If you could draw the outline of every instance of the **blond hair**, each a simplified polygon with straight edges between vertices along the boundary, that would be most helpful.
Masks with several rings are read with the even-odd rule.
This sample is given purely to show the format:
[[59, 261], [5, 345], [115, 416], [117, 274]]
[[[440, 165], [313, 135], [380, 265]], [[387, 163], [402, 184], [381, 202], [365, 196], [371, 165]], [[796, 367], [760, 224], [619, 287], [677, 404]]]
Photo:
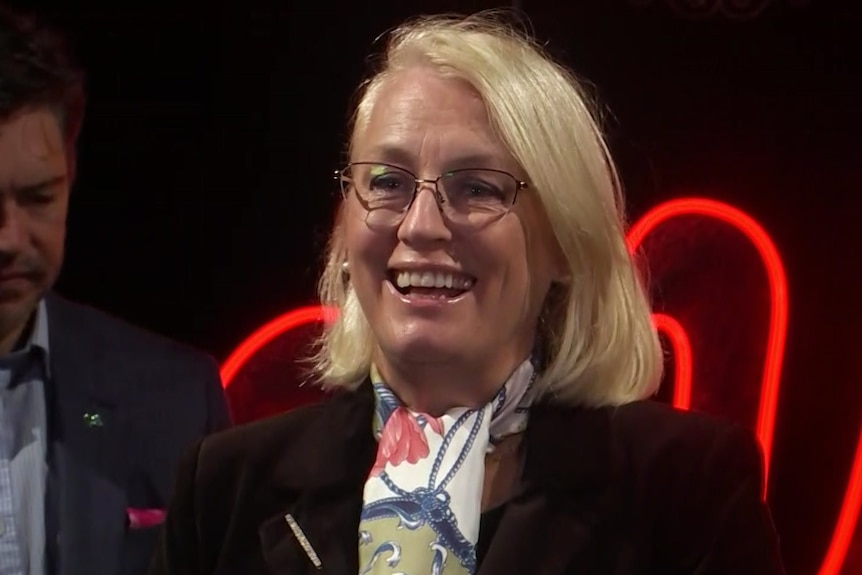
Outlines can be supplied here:
[[[554, 62], [528, 35], [505, 23], [498, 13], [485, 13], [466, 17], [441, 16], [416, 18], [392, 31], [378, 72], [361, 86], [353, 119], [351, 143], [366, 126], [379, 88], [392, 73], [415, 66], [430, 66], [444, 76], [465, 80], [481, 96], [497, 134], [529, 177], [530, 191], [538, 196], [570, 271], [570, 281], [549, 291], [538, 329], [546, 353], [544, 369], [536, 385], [542, 394], [554, 401], [595, 406], [623, 404], [653, 394], [663, 371], [661, 349], [643, 286], [626, 245], [622, 195], [616, 170], [583, 88], [568, 70]], [[347, 255], [342, 226], [344, 204], [338, 213], [319, 290], [321, 303], [340, 308], [338, 319], [326, 327], [313, 365], [324, 387], [355, 387], [367, 378], [375, 347], [373, 334], [342, 268]]]

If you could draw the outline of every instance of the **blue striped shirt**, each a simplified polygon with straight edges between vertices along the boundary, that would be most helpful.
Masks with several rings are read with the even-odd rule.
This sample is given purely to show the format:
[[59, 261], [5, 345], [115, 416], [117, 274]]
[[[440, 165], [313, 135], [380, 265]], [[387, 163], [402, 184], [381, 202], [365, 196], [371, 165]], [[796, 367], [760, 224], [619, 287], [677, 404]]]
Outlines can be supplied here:
[[27, 345], [23, 348], [0, 358], [0, 572], [4, 575], [44, 575], [45, 549], [45, 487], [47, 472], [46, 456], [47, 446], [47, 425], [44, 386], [49, 373], [48, 350], [48, 325], [45, 302], [41, 301], [37, 308], [35, 321]]

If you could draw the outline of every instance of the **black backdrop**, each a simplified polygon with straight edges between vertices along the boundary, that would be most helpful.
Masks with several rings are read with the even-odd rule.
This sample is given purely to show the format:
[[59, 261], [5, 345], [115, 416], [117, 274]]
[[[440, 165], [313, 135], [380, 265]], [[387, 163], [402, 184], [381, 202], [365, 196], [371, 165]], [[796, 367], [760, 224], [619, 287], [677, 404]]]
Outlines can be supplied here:
[[[152, 329], [203, 348], [222, 359], [255, 327], [287, 309], [314, 301], [314, 283], [333, 203], [332, 170], [338, 166], [348, 102], [375, 36], [404, 17], [422, 12], [465, 11], [496, 6], [489, 2], [420, 1], [364, 3], [241, 1], [156, 3], [131, 0], [115, 3], [30, 0], [73, 32], [89, 72], [90, 104], [81, 143], [79, 180], [74, 190], [66, 266], [58, 290]], [[568, 3], [536, 0], [521, 3], [537, 32], [555, 54], [592, 82], [607, 111], [610, 140], [621, 165], [633, 218], [666, 199], [689, 193], [719, 198], [747, 211], [769, 231], [783, 256], [790, 284], [790, 324], [776, 435], [770, 495], [791, 575], [814, 575], [825, 553], [843, 494], [862, 414], [862, 364], [858, 326], [862, 318], [860, 247], [862, 154], [858, 139], [861, 127], [860, 10], [848, 2], [773, 0], [756, 18], [688, 17], [674, 8], [684, 0], [594, 0]], [[862, 573], [860, 549], [854, 548], [844, 573]], [[724, 0], [728, 6], [747, 4], [740, 0]]]

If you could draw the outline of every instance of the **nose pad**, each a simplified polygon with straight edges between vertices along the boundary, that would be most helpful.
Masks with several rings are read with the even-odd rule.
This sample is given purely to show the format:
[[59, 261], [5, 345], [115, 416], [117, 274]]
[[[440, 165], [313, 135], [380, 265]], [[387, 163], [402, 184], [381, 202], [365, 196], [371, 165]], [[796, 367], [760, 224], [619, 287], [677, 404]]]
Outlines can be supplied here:
[[446, 203], [446, 197], [434, 186], [433, 192], [435, 199], [442, 214], [444, 204]]

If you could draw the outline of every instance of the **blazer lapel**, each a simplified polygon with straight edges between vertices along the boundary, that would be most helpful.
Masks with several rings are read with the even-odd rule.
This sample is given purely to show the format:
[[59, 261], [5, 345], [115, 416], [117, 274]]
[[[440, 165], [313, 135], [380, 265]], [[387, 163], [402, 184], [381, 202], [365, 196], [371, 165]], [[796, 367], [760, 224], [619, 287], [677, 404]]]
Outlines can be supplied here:
[[534, 573], [546, 575], [569, 573], [607, 572], [601, 569], [610, 551], [595, 543], [602, 530], [610, 524], [618, 510], [619, 501], [616, 496], [613, 454], [608, 411], [603, 409], [569, 409], [538, 405], [531, 410], [530, 421], [525, 438], [526, 457], [520, 494], [510, 501], [479, 571], [479, 575], [501, 575], [507, 573]]
[[50, 408], [49, 495], [49, 514], [55, 514], [60, 574], [65, 575], [88, 575], [94, 573], [117, 573], [125, 526], [125, 493], [126, 463], [124, 425], [109, 374], [102, 372], [104, 365], [99, 351], [102, 346], [97, 341], [87, 341], [85, 326], [76, 325], [75, 318], [67, 314], [65, 302], [49, 296], [48, 305], [51, 375], [50, 389], [47, 393]]
[[[358, 536], [364, 484], [375, 457], [377, 444], [372, 433], [374, 398], [371, 386], [366, 383], [356, 391], [344, 393], [323, 407], [317, 418], [318, 426], [307, 436], [316, 438], [315, 445], [308, 445], [309, 453], [300, 466], [296, 461], [286, 462], [273, 483], [275, 491], [293, 494], [291, 502], [282, 507], [260, 525], [259, 534], [264, 561], [272, 573], [339, 575], [356, 575], [358, 571]], [[273, 493], [266, 498], [273, 501], [285, 501], [287, 497]]]

